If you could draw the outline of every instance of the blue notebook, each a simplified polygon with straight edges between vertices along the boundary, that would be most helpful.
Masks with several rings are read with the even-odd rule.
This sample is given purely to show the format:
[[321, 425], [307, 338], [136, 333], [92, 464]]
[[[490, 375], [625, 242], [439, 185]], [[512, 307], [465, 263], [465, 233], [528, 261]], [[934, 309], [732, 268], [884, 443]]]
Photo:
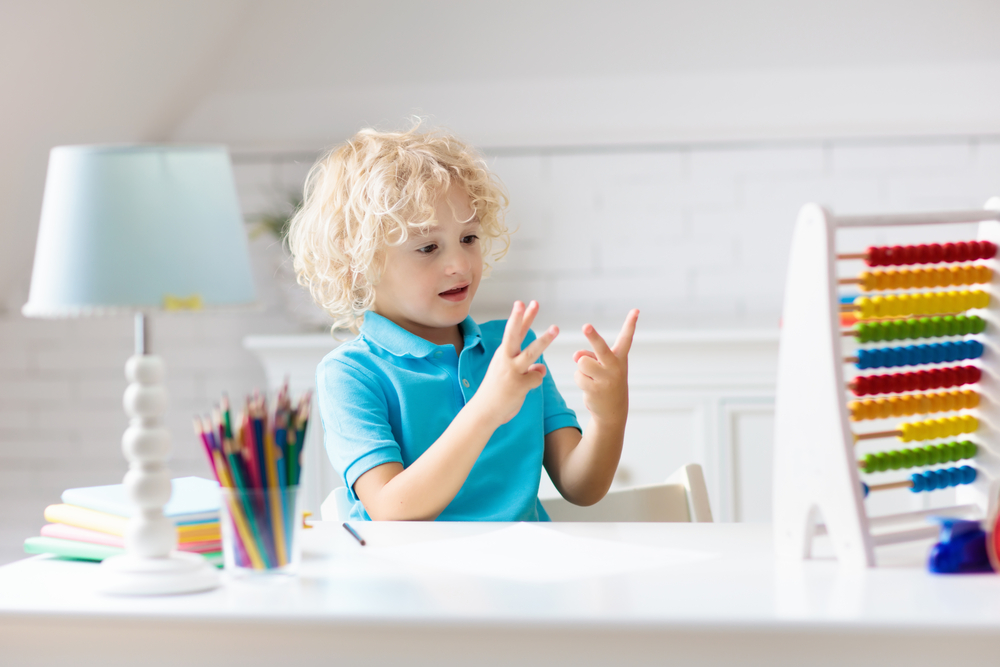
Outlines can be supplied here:
[[[164, 515], [179, 524], [195, 523], [219, 520], [220, 500], [219, 486], [216, 481], [195, 477], [185, 477], [172, 479], [172, 494], [164, 509]], [[67, 489], [61, 496], [63, 503], [118, 516], [129, 517], [132, 513], [132, 507], [129, 502], [122, 484]]]

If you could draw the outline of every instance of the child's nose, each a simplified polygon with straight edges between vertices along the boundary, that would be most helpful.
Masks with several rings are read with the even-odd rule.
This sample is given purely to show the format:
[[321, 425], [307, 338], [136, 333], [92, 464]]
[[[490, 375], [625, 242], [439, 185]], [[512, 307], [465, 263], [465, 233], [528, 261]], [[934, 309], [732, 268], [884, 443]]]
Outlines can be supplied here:
[[468, 257], [460, 250], [449, 252], [447, 264], [447, 269], [450, 273], [459, 274], [463, 274], [469, 272], [471, 265]]

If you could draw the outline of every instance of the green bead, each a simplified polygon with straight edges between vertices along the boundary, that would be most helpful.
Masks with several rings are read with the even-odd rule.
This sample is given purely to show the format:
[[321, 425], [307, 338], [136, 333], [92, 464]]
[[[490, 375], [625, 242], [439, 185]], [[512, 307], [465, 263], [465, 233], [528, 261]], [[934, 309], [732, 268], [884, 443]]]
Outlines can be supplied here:
[[875, 459], [872, 454], [867, 454], [863, 459], [863, 472], [867, 473], [871, 473], [876, 471]]
[[927, 465], [928, 455], [925, 447], [919, 447], [914, 449], [915, 456], [914, 457], [914, 467], [921, 467]]
[[892, 340], [901, 340], [907, 337], [906, 334], [906, 320], [895, 320], [892, 324]]
[[957, 442], [953, 442], [949, 443], [945, 443], [942, 447], [945, 452], [946, 457], [944, 462], [953, 462], [960, 459], [960, 451]]
[[904, 321], [903, 328], [904, 333], [903, 338], [910, 339], [919, 337], [919, 328], [917, 319], [909, 319]]
[[942, 318], [942, 324], [944, 335], [958, 335], [958, 327], [955, 321], [954, 317], [949, 315]]
[[919, 333], [918, 338], [925, 338], [931, 336], [931, 322], [930, 318], [923, 317], [919, 319], [918, 324], [918, 329]]
[[968, 316], [964, 315], [955, 316], [956, 328], [956, 335], [965, 335], [970, 332], [971, 322]]
[[973, 316], [969, 318], [971, 322], [970, 333], [976, 334], [981, 333], [986, 329], [986, 323], [984, 319], [978, 316]]
[[889, 453], [889, 470], [899, 470], [902, 466], [902, 458], [900, 450], [894, 450]]
[[883, 472], [889, 469], [889, 460], [886, 452], [881, 452], [874, 455], [876, 470], [879, 472]]
[[927, 465], [935, 465], [941, 462], [941, 457], [942, 453], [939, 446], [931, 445], [927, 447], [928, 451], [928, 458]]
[[903, 468], [910, 468], [914, 467], [915, 456], [915, 452], [911, 449], [905, 449], [901, 451], [902, 465]]
[[966, 440], [961, 443], [962, 447], [962, 459], [969, 459], [974, 458], [977, 452], [977, 446], [973, 442]]
[[876, 335], [876, 341], [888, 341], [893, 340], [893, 329], [891, 321], [880, 322]]
[[935, 337], [944, 335], [942, 319], [941, 317], [934, 317], [930, 318], [931, 322], [931, 336], [935, 336]]

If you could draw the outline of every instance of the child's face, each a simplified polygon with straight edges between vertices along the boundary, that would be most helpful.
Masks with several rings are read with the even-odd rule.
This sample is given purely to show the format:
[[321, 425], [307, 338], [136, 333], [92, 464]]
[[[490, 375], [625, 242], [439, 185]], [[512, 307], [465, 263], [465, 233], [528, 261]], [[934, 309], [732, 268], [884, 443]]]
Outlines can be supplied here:
[[401, 245], [387, 248], [383, 273], [375, 292], [374, 310], [410, 332], [438, 344], [453, 343], [457, 325], [467, 317], [482, 275], [483, 263], [479, 232], [480, 225], [466, 193], [459, 186], [453, 186], [437, 201], [434, 224], [425, 235], [413, 234]]

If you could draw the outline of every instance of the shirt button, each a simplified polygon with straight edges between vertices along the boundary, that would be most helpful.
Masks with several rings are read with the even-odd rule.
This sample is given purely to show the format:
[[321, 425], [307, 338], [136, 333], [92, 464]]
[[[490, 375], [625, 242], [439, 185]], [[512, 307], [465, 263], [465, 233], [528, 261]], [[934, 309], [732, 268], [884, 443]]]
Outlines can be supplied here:
[[471, 387], [470, 386], [470, 384], [468, 380], [467, 379], [463, 379], [462, 382], [463, 386], [467, 388]]

